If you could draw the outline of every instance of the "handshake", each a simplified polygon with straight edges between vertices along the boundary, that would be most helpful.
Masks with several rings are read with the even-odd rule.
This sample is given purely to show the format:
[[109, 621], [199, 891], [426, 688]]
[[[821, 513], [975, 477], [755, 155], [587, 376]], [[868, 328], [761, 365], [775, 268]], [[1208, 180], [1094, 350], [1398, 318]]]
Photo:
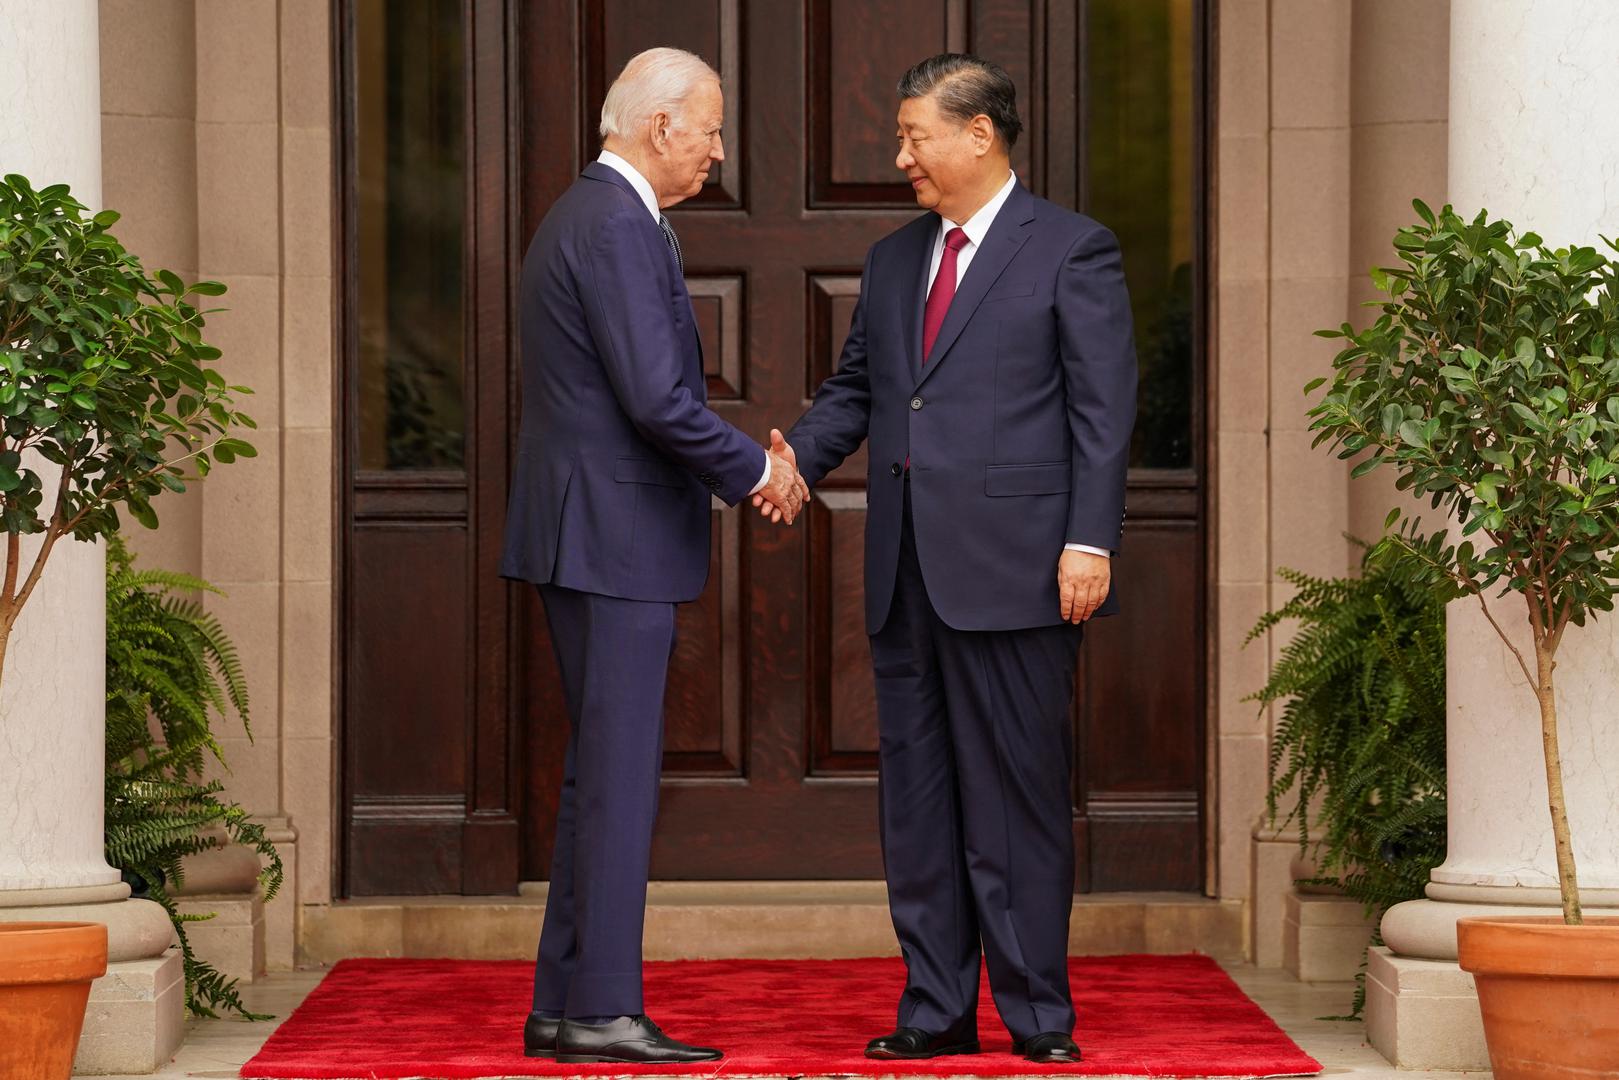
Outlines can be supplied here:
[[785, 522], [790, 525], [808, 500], [809, 487], [797, 470], [796, 455], [790, 445], [786, 443], [780, 430], [772, 428], [771, 440], [767, 450], [770, 467], [769, 476], [763, 488], [752, 496], [752, 505], [774, 523]]

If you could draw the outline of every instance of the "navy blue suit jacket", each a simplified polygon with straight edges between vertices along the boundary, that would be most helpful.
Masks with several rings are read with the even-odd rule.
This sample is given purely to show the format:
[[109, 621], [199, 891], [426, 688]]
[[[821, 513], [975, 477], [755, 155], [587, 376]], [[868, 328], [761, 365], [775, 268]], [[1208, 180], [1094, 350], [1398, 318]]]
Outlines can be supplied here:
[[[1061, 623], [1056, 570], [1065, 542], [1119, 551], [1137, 377], [1131, 313], [1116, 237], [1099, 223], [1032, 195], [1020, 182], [1010, 193], [963, 276], [925, 366], [920, 356], [927, 273], [941, 218], [931, 212], [877, 242], [867, 255], [857, 304], [837, 372], [822, 383], [810, 408], [787, 435], [806, 481], [815, 485], [870, 437], [865, 556], [867, 630], [875, 634], [887, 619], [894, 588], [902, 510], [903, 462], [910, 460], [914, 535], [919, 560], [932, 607], [947, 624], [960, 630], [1013, 630]], [[1119, 600], [1111, 591], [1097, 614], [1116, 613]]]
[[705, 586], [710, 558], [710, 491], [732, 506], [748, 494], [765, 469], [765, 449], [706, 408], [706, 385], [694, 314], [683, 278], [658, 226], [627, 180], [609, 167], [593, 162], [548, 211], [528, 250], [522, 269], [519, 303], [522, 362], [522, 415], [507, 516], [501, 576], [634, 600], [678, 602], [695, 600]]

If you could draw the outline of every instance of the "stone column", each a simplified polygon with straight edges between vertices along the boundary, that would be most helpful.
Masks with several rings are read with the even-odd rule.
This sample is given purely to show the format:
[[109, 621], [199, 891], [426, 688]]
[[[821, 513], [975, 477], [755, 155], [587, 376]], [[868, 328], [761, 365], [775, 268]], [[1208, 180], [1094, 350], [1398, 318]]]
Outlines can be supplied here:
[[[0, 921], [68, 920], [104, 922], [109, 928], [109, 973], [93, 985], [75, 1072], [148, 1072], [170, 1060], [183, 1028], [182, 961], [169, 950], [173, 930], [164, 909], [149, 900], [128, 900], [130, 889], [103, 857], [105, 557], [99, 544], [60, 540], [11, 637], [0, 702]], [[80, 201], [97, 210], [102, 197], [97, 0], [55, 0], [0, 8], [0, 171], [25, 174], [37, 188], [66, 181]], [[52, 467], [37, 456], [30, 464], [46, 477], [46, 506], [54, 490]], [[23, 567], [31, 566], [39, 545], [24, 540]]]
[[[1455, 602], [1447, 614], [1448, 858], [1432, 873], [1426, 899], [1398, 905], [1385, 915], [1381, 929], [1388, 948], [1374, 951], [1368, 967], [1368, 1030], [1374, 1046], [1401, 1068], [1485, 1069], [1489, 1065], [1471, 977], [1457, 966], [1455, 921], [1468, 915], [1557, 911], [1559, 897], [1536, 703], [1519, 667], [1473, 600]], [[1549, 245], [1594, 244], [1611, 256], [1598, 235], [1619, 235], [1619, 118], [1610, 103], [1619, 97], [1619, 7], [1600, 0], [1459, 0], [1451, 5], [1450, 62], [1449, 199], [1465, 218], [1483, 208], [1545, 238]], [[1557, 689], [1565, 784], [1582, 900], [1588, 912], [1619, 908], [1619, 717], [1611, 690], [1619, 674], [1619, 629], [1611, 616], [1568, 631], [1558, 657]], [[1526, 656], [1532, 657], [1523, 601], [1514, 594], [1491, 604], [1491, 611]]]

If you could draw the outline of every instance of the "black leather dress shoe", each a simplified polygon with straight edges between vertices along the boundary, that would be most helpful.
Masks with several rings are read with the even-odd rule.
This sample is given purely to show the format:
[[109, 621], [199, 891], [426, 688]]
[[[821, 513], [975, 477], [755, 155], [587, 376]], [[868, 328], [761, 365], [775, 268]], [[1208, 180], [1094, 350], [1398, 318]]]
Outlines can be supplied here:
[[557, 1035], [560, 1020], [547, 1018], [535, 1012], [530, 1012], [524, 1026], [524, 1055], [531, 1058], [540, 1057], [549, 1058], [555, 1056]]
[[1061, 1032], [1047, 1032], [1038, 1034], [1023, 1042], [1013, 1041], [1013, 1052], [1037, 1063], [1077, 1063], [1081, 1061], [1081, 1051], [1070, 1036]]
[[874, 1039], [867, 1046], [865, 1053], [868, 1058], [914, 1060], [941, 1056], [979, 1053], [980, 1045], [976, 1038], [966, 1037], [956, 1033], [934, 1034], [918, 1028], [902, 1027], [891, 1034]]
[[644, 1015], [619, 1017], [605, 1024], [586, 1024], [566, 1019], [561, 1022], [556, 1038], [556, 1060], [560, 1063], [674, 1064], [715, 1060], [724, 1056], [721, 1050], [690, 1046], [667, 1037], [657, 1025]]

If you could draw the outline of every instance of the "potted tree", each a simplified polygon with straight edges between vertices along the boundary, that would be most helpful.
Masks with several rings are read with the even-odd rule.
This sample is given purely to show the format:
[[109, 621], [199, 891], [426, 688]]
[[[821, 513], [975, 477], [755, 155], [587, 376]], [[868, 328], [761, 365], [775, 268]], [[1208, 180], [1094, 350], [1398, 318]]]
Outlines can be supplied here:
[[[60, 541], [92, 541], [116, 532], [123, 511], [150, 528], [158, 524], [151, 502], [163, 490], [184, 491], [187, 466], [204, 476], [212, 464], [255, 454], [252, 446], [228, 433], [253, 421], [235, 409], [235, 395], [251, 393], [228, 382], [211, 364], [221, 354], [200, 337], [205, 315], [190, 299], [221, 295], [225, 286], [212, 281], [187, 285], [166, 269], [150, 276], [107, 230], [119, 219], [112, 210], [90, 215], [63, 184], [35, 191], [25, 178], [12, 174], [0, 181], [0, 520], [6, 548], [0, 580], [0, 681], [12, 632]], [[12, 924], [6, 930], [0, 973], [0, 1077], [67, 1076], [81, 1026], [90, 980], [106, 969], [106, 929], [99, 924]]]
[[[1390, 465], [1399, 472], [1397, 485], [1444, 511], [1445, 528], [1424, 533], [1420, 519], [1394, 509], [1385, 524], [1396, 528], [1380, 542], [1406, 572], [1447, 600], [1476, 601], [1517, 662], [1538, 709], [1563, 916], [1466, 919], [1457, 924], [1461, 966], [1474, 973], [1496, 1078], [1596, 1075], [1619, 1060], [1619, 919], [1583, 918], [1563, 783], [1554, 672], [1565, 631], [1613, 609], [1619, 562], [1619, 267], [1591, 246], [1551, 250], [1533, 232], [1515, 236], [1510, 223], [1481, 214], [1465, 222], [1448, 205], [1437, 215], [1417, 200], [1419, 223], [1399, 230], [1393, 242], [1401, 266], [1373, 271], [1374, 284], [1388, 296], [1374, 324], [1358, 333], [1348, 324], [1318, 334], [1346, 340], [1323, 398], [1310, 411], [1317, 444], [1330, 442], [1344, 459], [1365, 454], [1352, 476]], [[1491, 593], [1517, 596], [1533, 650], [1522, 650], [1485, 601]]]

